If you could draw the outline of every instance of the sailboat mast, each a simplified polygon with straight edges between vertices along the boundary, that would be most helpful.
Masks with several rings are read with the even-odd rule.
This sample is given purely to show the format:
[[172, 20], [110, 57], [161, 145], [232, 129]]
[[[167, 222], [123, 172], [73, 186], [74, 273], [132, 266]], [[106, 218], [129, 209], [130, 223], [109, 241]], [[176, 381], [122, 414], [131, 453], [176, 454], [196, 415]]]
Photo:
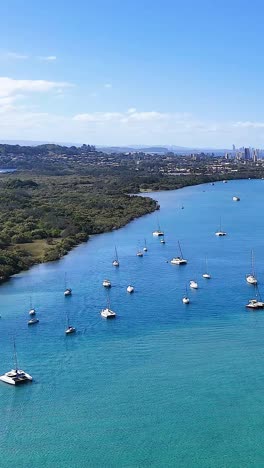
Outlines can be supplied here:
[[253, 248], [251, 251], [251, 263], [252, 275], [255, 276], [254, 265], [254, 257]]
[[13, 342], [14, 350], [14, 357], [15, 369], [17, 373], [18, 367], [17, 354], [16, 349], [15, 338], [14, 340], [14, 344]]
[[116, 245], [115, 247], [115, 257], [118, 262], [118, 255]]
[[181, 249], [180, 243], [178, 240], [178, 245], [180, 253], [180, 258], [183, 258], [182, 250]]

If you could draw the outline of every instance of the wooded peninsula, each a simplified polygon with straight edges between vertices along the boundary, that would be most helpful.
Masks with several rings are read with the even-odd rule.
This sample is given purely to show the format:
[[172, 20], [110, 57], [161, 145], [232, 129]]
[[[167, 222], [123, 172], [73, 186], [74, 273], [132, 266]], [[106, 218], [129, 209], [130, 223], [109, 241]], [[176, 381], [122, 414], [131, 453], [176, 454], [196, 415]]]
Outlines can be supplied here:
[[37, 263], [57, 260], [78, 244], [88, 240], [89, 236], [120, 228], [132, 220], [159, 208], [156, 201], [149, 197], [132, 195], [141, 192], [174, 189], [205, 182], [237, 178], [260, 178], [264, 176], [263, 165], [235, 163], [227, 164], [223, 159], [201, 154], [195, 157], [185, 156], [136, 153], [127, 154], [119, 153], [109, 154], [96, 150], [94, 146], [69, 147], [51, 144], [35, 146], [2, 145], [0, 147], [0, 169], [15, 171], [0, 173], [0, 280], [4, 281], [12, 275]]

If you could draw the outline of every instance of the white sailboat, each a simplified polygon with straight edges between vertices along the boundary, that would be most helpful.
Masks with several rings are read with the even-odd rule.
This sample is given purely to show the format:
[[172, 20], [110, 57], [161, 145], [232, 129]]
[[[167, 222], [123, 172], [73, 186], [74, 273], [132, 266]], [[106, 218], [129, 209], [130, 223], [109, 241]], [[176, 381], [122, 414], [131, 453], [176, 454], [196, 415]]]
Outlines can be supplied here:
[[29, 327], [30, 325], [34, 325], [38, 323], [39, 323], [39, 319], [35, 317], [31, 318], [28, 322]]
[[101, 315], [102, 317], [107, 319], [111, 319], [116, 317], [116, 313], [110, 309], [110, 298], [108, 294], [107, 306], [106, 308], [101, 310]]
[[68, 335], [76, 332], [76, 328], [70, 325], [69, 320], [69, 316], [67, 310], [66, 312], [66, 324], [67, 326], [65, 330], [65, 334]]
[[257, 285], [257, 279], [255, 274], [254, 263], [254, 254], [252, 249], [251, 251], [251, 274], [246, 275], [246, 280], [249, 284], [256, 285]]
[[169, 262], [172, 264], [179, 265], [183, 265], [187, 264], [187, 260], [183, 258], [183, 256], [180, 243], [178, 240], [178, 249], [179, 247], [180, 256], [172, 258], [173, 259]]
[[233, 196], [232, 200], [233, 198], [233, 201], [240, 201], [240, 198], [237, 196]]
[[0, 376], [0, 380], [8, 384], [15, 385], [32, 381], [33, 380], [32, 376], [27, 373], [24, 371], [18, 368], [17, 355], [16, 350], [15, 339], [14, 342], [14, 354], [15, 368], [8, 372]]
[[115, 247], [115, 255], [114, 259], [112, 263], [113, 266], [118, 267], [119, 267], [119, 262], [117, 250], [116, 245]]
[[140, 250], [138, 250], [136, 254], [138, 258], [139, 257], [143, 257], [143, 252]]
[[264, 303], [261, 298], [258, 288], [258, 286], [256, 286], [256, 298], [252, 299], [251, 298], [246, 306], [246, 307], [252, 309], [263, 309], [264, 307]]
[[165, 236], [162, 236], [160, 242], [161, 244], [165, 244], [166, 243], [165, 240]]
[[215, 232], [215, 235], [219, 237], [226, 236], [227, 234], [226, 232], [222, 230], [221, 219], [220, 217], [220, 221], [219, 230]]
[[207, 279], [211, 279], [211, 276], [208, 272], [208, 265], [207, 256], [205, 260], [206, 262], [206, 271], [203, 275], [202, 274], [203, 278]]
[[130, 284], [129, 286], [128, 284], [127, 291], [129, 293], [133, 293], [134, 291], [134, 287]]
[[191, 280], [190, 283], [190, 288], [193, 289], [198, 289], [198, 284], [195, 280]]
[[187, 293], [187, 286], [185, 287], [186, 291], [185, 295], [182, 299], [183, 304], [189, 304], [190, 302], [190, 300]]
[[32, 299], [30, 296], [30, 305], [29, 314], [30, 316], [34, 316], [36, 314], [36, 310], [37, 309], [33, 308], [32, 303]]
[[102, 284], [103, 284], [104, 287], [109, 288], [111, 287], [111, 281], [107, 279], [105, 279]]
[[65, 297], [73, 295], [72, 294], [72, 289], [68, 287], [67, 286], [67, 275], [65, 272], [64, 283], [65, 281], [64, 290], [64, 295]]
[[153, 236], [164, 236], [164, 232], [161, 230], [158, 217], [157, 218], [158, 229], [154, 231], [153, 232]]
[[144, 239], [144, 246], [143, 251], [145, 252], [149, 251], [148, 250], [146, 242], [146, 239]]

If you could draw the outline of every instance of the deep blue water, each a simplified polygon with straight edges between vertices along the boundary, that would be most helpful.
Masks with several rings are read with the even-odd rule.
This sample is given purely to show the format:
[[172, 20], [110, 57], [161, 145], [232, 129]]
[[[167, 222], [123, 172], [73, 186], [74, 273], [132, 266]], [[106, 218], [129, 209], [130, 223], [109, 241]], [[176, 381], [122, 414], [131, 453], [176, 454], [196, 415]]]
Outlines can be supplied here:
[[[0, 335], [0, 373], [12, 368], [12, 340], [15, 335], [20, 367], [32, 374], [34, 383], [17, 388], [0, 383], [0, 430], [1, 468], [13, 466], [30, 467], [259, 467], [264, 465], [264, 312], [250, 312], [245, 309], [246, 301], [252, 297], [253, 287], [246, 283], [245, 275], [250, 272], [250, 249], [254, 248], [257, 272], [263, 292], [264, 264], [263, 233], [264, 181], [237, 181], [196, 186], [176, 191], [151, 194], [160, 204], [159, 221], [166, 234], [166, 244], [162, 245], [151, 233], [158, 226], [156, 213], [146, 216], [115, 232], [93, 237], [87, 244], [81, 245], [60, 261], [35, 267], [16, 276], [0, 287], [1, 308]], [[101, 285], [104, 278], [111, 279], [113, 286], [110, 292], [111, 306], [118, 315], [115, 321], [104, 321], [99, 312], [106, 304], [106, 292]], [[191, 303], [188, 307], [180, 302], [189, 279], [196, 279], [200, 285], [198, 291], [189, 291]], [[165, 262], [177, 254], [177, 239], [189, 264], [181, 268]], [[29, 329], [27, 325], [30, 295], [38, 312], [40, 323]], [[78, 331], [75, 336], [64, 336], [66, 309]], [[69, 284], [73, 289], [72, 297], [64, 299], [64, 271], [68, 274]], [[146, 237], [149, 250], [142, 259], [135, 256], [138, 246], [142, 245]], [[221, 215], [223, 228], [229, 233], [224, 239], [214, 236]], [[115, 243], [118, 248], [120, 268], [116, 269], [111, 265]], [[212, 280], [203, 280], [206, 255]], [[127, 295], [126, 288], [131, 281], [135, 287], [134, 295]], [[241, 202], [232, 202], [233, 194], [241, 197]]]

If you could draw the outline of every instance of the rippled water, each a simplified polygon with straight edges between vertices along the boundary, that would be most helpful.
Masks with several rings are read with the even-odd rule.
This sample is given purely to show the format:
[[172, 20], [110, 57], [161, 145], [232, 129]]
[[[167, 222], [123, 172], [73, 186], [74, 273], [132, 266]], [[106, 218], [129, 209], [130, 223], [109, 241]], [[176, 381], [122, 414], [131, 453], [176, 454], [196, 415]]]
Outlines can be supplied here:
[[[15, 335], [20, 366], [34, 376], [34, 383], [17, 388], [0, 383], [0, 399], [1, 421], [0, 429], [1, 467], [17, 466], [22, 467], [149, 467], [255, 467], [263, 466], [264, 380], [264, 312], [249, 312], [244, 307], [254, 289], [245, 282], [245, 275], [250, 272], [250, 249], [254, 248], [257, 272], [263, 292], [264, 262], [263, 238], [264, 222], [262, 211], [264, 200], [264, 181], [234, 181], [227, 184], [203, 185], [170, 192], [151, 194], [160, 204], [159, 221], [166, 234], [166, 244], [162, 245], [151, 233], [157, 226], [156, 214], [148, 215], [115, 232], [93, 237], [87, 244], [81, 245], [59, 262], [36, 266], [28, 272], [19, 274], [0, 287], [1, 307], [0, 336], [0, 371], [5, 372], [12, 367], [12, 340]], [[106, 304], [106, 292], [101, 285], [104, 278], [111, 279], [113, 286], [110, 292], [111, 306], [118, 316], [114, 321], [104, 321], [99, 312]], [[181, 268], [166, 262], [177, 254], [177, 239], [189, 264]], [[38, 312], [40, 323], [29, 329], [27, 325], [30, 295]], [[190, 279], [199, 281], [199, 290], [188, 291], [191, 301], [189, 306], [183, 305], [181, 300]], [[64, 336], [65, 310], [69, 313], [71, 322], [78, 330], [76, 335]], [[73, 289], [72, 297], [64, 299], [64, 271], [68, 274], [69, 284]], [[142, 245], [146, 237], [149, 250], [142, 259], [135, 256], [138, 246]], [[213, 234], [219, 226], [220, 215], [228, 237], [218, 238]], [[118, 248], [120, 268], [116, 269], [111, 265], [115, 243]], [[205, 255], [212, 278], [209, 282], [202, 278], [205, 268]], [[132, 296], [125, 292], [130, 281], [136, 288]], [[242, 197], [239, 203], [232, 202], [233, 194]]]

